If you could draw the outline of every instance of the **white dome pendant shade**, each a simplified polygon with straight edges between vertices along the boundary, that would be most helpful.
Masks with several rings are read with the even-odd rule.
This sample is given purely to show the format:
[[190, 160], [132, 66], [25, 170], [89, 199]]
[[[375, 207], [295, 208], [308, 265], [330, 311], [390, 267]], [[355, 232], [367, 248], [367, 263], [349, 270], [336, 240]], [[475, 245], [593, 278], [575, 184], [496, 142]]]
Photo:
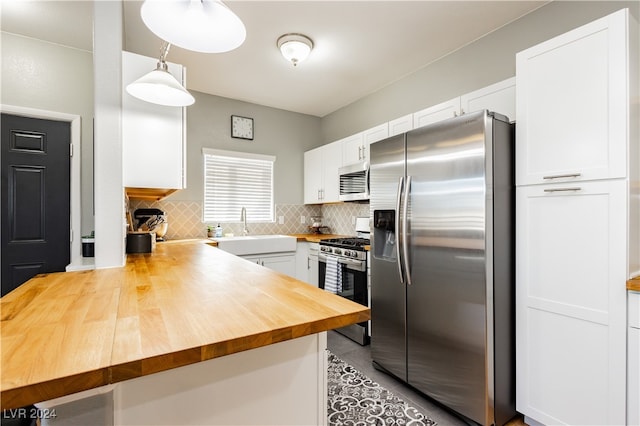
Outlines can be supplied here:
[[304, 61], [309, 55], [313, 47], [313, 42], [306, 35], [295, 33], [288, 33], [290, 34], [285, 34], [278, 38], [277, 45], [283, 56], [295, 66], [300, 62]]
[[218, 53], [230, 51], [240, 46], [246, 38], [246, 28], [238, 16], [219, 0], [145, 0], [141, 8], [141, 17], [148, 28], [160, 38], [172, 44], [188, 50], [206, 53]]
[[161, 55], [156, 69], [144, 75], [128, 85], [127, 84], [126, 90], [130, 95], [147, 102], [161, 105], [179, 107], [192, 105], [196, 100], [176, 79], [168, 70], [168, 66], [165, 59], [170, 47], [169, 43], [163, 43], [161, 50]]

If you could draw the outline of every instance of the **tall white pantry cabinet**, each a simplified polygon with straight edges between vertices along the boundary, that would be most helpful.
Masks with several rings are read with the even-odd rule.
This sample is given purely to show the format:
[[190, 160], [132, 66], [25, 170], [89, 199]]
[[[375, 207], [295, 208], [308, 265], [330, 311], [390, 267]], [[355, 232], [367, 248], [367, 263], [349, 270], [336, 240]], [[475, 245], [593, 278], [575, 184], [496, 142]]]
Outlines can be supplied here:
[[523, 51], [516, 55], [516, 331], [516, 407], [528, 424], [621, 425], [626, 423], [627, 395], [627, 304], [626, 279], [640, 271], [640, 215], [638, 71], [638, 34], [635, 19], [624, 9]]

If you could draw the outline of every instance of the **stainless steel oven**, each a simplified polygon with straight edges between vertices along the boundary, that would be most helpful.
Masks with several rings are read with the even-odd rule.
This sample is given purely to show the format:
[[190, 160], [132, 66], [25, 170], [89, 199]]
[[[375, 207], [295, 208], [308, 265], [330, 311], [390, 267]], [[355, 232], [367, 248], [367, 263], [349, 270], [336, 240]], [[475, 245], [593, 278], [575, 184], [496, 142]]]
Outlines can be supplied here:
[[[339, 238], [337, 239], [321, 240], [318, 261], [319, 287], [368, 307], [367, 256], [365, 246], [369, 244], [369, 240], [362, 238]], [[369, 343], [368, 322], [363, 322], [335, 330], [364, 346]], [[327, 267], [328, 263], [333, 268], [337, 268], [337, 273], [327, 274]]]

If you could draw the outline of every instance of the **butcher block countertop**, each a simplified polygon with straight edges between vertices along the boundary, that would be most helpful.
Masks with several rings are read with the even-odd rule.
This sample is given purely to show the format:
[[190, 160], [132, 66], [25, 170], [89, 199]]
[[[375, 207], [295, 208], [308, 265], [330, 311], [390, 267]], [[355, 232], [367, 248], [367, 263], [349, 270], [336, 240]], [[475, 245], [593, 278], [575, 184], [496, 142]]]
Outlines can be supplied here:
[[157, 244], [155, 253], [128, 255], [125, 267], [38, 275], [1, 299], [1, 409], [10, 409], [226, 355], [341, 327], [370, 319], [368, 308], [217, 249], [198, 240]]
[[305, 241], [315, 243], [313, 242], [318, 242], [322, 240], [327, 239], [346, 237], [345, 235], [333, 234], [289, 234], [295, 237], [300, 241]]
[[640, 276], [637, 276], [627, 281], [627, 290], [640, 291]]

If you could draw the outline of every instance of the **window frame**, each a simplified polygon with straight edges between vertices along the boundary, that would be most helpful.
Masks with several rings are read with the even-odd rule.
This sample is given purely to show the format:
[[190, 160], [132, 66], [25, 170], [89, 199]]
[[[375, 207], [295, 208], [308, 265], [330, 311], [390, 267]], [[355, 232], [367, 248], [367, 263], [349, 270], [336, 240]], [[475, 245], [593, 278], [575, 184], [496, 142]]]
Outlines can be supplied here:
[[[256, 223], [276, 223], [274, 180], [276, 156], [262, 154], [217, 149], [202, 147], [203, 193], [202, 219], [203, 223], [240, 223], [240, 211], [242, 207], [246, 207], [247, 213], [247, 222]], [[215, 217], [214, 199], [208, 200], [214, 196], [210, 194], [215, 191], [209, 187], [208, 179], [215, 179], [216, 170], [210, 170], [210, 162], [212, 157], [220, 157], [230, 164], [219, 168], [223, 169], [233, 166], [235, 170], [243, 166], [249, 171], [249, 164], [257, 162], [271, 163], [251, 169], [255, 173], [264, 173], [265, 168], [270, 170], [269, 191], [264, 194], [269, 197], [268, 207], [265, 202], [258, 208], [251, 209], [251, 205], [255, 205], [257, 201], [247, 199], [245, 203], [240, 197], [238, 202], [237, 195], [243, 193], [237, 188], [232, 187], [247, 184], [256, 184], [248, 180], [232, 184], [227, 188], [236, 195], [236, 200], [227, 200], [227, 215]], [[256, 212], [268, 212], [268, 219], [264, 213], [256, 218]], [[218, 169], [218, 173], [228, 176], [229, 175]], [[228, 213], [237, 208], [237, 214]], [[260, 182], [265, 181], [263, 176]]]

